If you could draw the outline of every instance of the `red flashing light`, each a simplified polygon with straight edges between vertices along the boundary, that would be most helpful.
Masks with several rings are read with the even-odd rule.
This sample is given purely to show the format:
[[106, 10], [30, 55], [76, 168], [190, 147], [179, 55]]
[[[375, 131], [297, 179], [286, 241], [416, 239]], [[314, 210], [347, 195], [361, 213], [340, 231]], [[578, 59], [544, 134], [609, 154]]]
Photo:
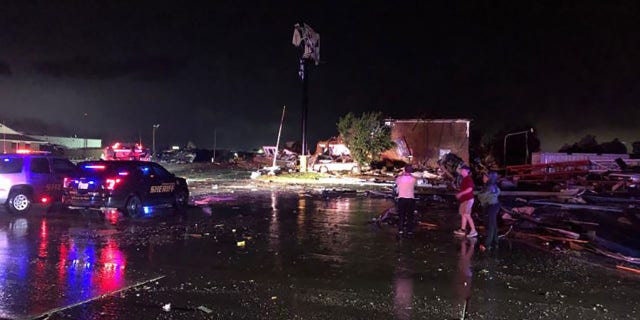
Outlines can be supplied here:
[[49, 198], [45, 196], [44, 195], [41, 199], [41, 203], [47, 203], [49, 202]]
[[106, 168], [104, 165], [86, 165], [85, 168], [88, 169], [98, 169], [102, 170]]
[[106, 188], [109, 190], [114, 190], [117, 184], [121, 182], [121, 179], [119, 178], [109, 178], [111, 179], [106, 179]]
[[31, 150], [27, 149], [18, 149], [17, 148], [16, 153], [21, 154], [27, 154], [31, 153]]

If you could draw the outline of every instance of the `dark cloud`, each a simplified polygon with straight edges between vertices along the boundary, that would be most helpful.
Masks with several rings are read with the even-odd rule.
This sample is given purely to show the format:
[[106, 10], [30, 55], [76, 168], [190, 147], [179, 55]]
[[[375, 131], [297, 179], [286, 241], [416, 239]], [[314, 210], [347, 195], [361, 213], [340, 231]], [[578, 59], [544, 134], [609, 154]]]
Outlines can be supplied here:
[[126, 77], [131, 77], [137, 80], [150, 81], [164, 80], [177, 76], [185, 64], [181, 60], [162, 57], [140, 57], [124, 60], [110, 59], [86, 56], [77, 56], [73, 58], [45, 61], [35, 63], [35, 67], [40, 73], [44, 75], [62, 78], [89, 79], [102, 80]]
[[159, 142], [194, 141], [199, 145], [212, 147], [214, 127], [217, 131], [217, 146], [242, 147], [273, 143], [283, 105], [288, 105], [283, 135], [296, 139], [300, 136], [301, 84], [297, 76], [299, 52], [290, 42], [294, 22], [305, 21], [322, 35], [322, 63], [310, 69], [308, 135], [310, 142], [335, 135], [338, 118], [350, 112], [380, 111], [392, 118], [471, 118], [476, 128], [487, 132], [523, 122], [535, 126], [544, 146], [575, 142], [587, 132], [606, 140], [618, 137], [631, 141], [639, 139], [636, 121], [640, 114], [636, 106], [640, 96], [637, 30], [640, 30], [640, 2], [585, 0], [578, 2], [550, 1], [438, 2], [420, 1], [399, 3], [348, 1], [321, 3], [250, 3], [217, 1], [185, 3], [141, 0], [137, 1], [83, 1], [66, 3], [13, 1], [0, 11], [0, 56], [8, 65], [0, 64], [0, 78], [4, 89], [0, 105], [13, 107], [1, 110], [17, 117], [28, 111], [49, 122], [61, 121], [75, 129], [85, 128], [90, 133], [149, 139], [152, 124], [160, 123]]
[[4, 62], [0, 62], [0, 76], [9, 76], [12, 74], [10, 66], [6, 63]]

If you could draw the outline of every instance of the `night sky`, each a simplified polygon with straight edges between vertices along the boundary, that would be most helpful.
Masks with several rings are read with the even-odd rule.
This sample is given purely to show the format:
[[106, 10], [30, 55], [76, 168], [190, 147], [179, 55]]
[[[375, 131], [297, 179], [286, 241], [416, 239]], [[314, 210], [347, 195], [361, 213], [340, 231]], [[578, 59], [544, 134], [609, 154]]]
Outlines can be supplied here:
[[626, 142], [640, 140], [640, 12], [639, 1], [437, 1], [401, 2], [339, 1], [333, 2], [153, 1], [13, 1], [2, 4], [0, 22], [0, 118], [13, 120], [30, 119], [36, 133], [53, 134], [63, 128], [69, 132], [112, 140], [142, 141], [150, 145], [153, 124], [161, 124], [157, 132], [158, 145], [195, 143], [198, 147], [213, 148], [215, 130], [218, 148], [249, 149], [275, 144], [283, 104], [287, 106], [282, 140], [300, 140], [301, 83], [297, 76], [299, 50], [290, 43], [295, 22], [304, 21], [321, 34], [321, 64], [310, 71], [309, 143], [336, 135], [336, 121], [348, 112], [379, 111], [391, 118], [469, 118], [477, 131], [489, 133], [510, 125], [534, 125], [545, 151], [556, 151], [563, 143], [573, 143], [586, 134], [596, 134], [600, 143], [617, 137]]

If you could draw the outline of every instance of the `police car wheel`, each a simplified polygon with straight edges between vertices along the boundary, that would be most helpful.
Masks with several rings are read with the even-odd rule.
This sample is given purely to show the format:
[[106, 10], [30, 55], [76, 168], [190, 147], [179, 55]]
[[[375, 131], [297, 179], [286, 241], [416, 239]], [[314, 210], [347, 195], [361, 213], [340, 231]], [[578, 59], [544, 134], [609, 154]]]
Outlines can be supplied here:
[[183, 208], [187, 205], [188, 201], [188, 196], [186, 192], [184, 191], [177, 191], [175, 195], [175, 199], [173, 205], [174, 208]]
[[7, 204], [9, 211], [13, 213], [19, 214], [28, 212], [32, 204], [29, 195], [21, 191], [16, 192], [12, 192], [9, 197]]
[[124, 210], [129, 217], [138, 217], [142, 215], [142, 203], [139, 197], [135, 195], [131, 195], [128, 199]]

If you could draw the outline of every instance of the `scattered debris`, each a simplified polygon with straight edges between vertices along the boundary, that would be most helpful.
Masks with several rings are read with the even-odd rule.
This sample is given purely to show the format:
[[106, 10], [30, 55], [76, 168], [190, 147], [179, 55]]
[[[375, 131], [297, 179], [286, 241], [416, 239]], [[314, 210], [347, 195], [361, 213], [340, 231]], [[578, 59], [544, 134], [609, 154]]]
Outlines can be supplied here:
[[212, 313], [213, 311], [213, 310], [208, 308], [201, 305], [196, 309], [202, 311], [208, 314]]
[[162, 163], [176, 163], [178, 164], [193, 163], [196, 157], [196, 152], [186, 149], [180, 149], [178, 150], [173, 149], [169, 150], [166, 150], [158, 154], [157, 155], [158, 161]]

